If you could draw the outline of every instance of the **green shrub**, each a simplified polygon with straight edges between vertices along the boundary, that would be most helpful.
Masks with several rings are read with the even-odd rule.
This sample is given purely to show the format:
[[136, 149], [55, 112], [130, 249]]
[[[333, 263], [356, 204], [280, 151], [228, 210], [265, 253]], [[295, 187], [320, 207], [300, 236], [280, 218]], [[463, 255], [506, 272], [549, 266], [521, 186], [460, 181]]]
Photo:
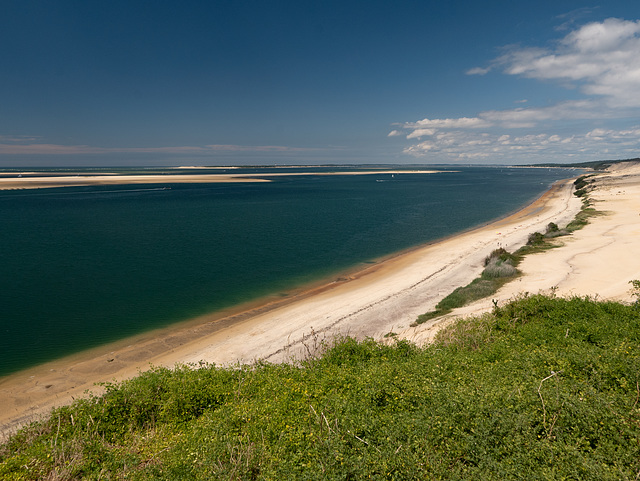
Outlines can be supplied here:
[[594, 176], [596, 174], [590, 174], [588, 175], [584, 175], [577, 178], [574, 182], [574, 184], [576, 191], [581, 190], [585, 190], [585, 192], [589, 184], [593, 182], [593, 178], [592, 180], [587, 180]]
[[502, 261], [500, 262], [508, 263], [515, 266], [520, 261], [517, 257], [510, 253], [504, 248], [498, 248], [491, 252], [491, 254], [485, 258], [484, 263], [484, 267], [488, 266], [491, 262]]
[[456, 289], [437, 304], [435, 310], [419, 315], [413, 325], [418, 325], [446, 314], [457, 308], [462, 307], [474, 301], [488, 297], [495, 292], [510, 279], [520, 274], [516, 267], [520, 259], [503, 248], [500, 248], [493, 251], [490, 255], [485, 258], [484, 263], [485, 267], [479, 277], [472, 281], [469, 285], [462, 287]]
[[589, 223], [589, 218], [595, 216], [600, 215], [604, 215], [604, 213], [598, 211], [590, 206], [591, 205], [588, 201], [583, 203], [582, 209], [571, 222], [567, 225], [566, 230], [570, 232], [573, 232], [582, 228]]
[[546, 243], [545, 237], [542, 233], [538, 232], [533, 232], [535, 233], [530, 234], [527, 241], [527, 245], [532, 246], [538, 246], [542, 245]]
[[518, 271], [516, 267], [508, 260], [504, 261], [499, 259], [493, 259], [485, 268], [481, 274], [481, 279], [492, 279], [514, 277], [518, 275]]

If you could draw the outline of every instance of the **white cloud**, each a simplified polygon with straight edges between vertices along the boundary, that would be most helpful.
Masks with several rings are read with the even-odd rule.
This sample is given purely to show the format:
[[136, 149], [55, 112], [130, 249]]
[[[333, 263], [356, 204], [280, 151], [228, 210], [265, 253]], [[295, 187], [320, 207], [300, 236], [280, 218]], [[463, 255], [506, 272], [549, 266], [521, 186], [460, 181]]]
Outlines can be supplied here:
[[504, 128], [517, 128], [534, 127], [542, 122], [552, 120], [556, 121], [561, 120], [598, 119], [615, 117], [614, 112], [600, 101], [594, 100], [578, 100], [576, 101], [566, 101], [548, 107], [536, 108], [518, 108], [509, 110], [491, 111], [480, 112], [479, 117], [483, 119], [489, 124], [494, 125], [498, 125]]
[[637, 157], [640, 146], [640, 126], [628, 130], [594, 129], [582, 135], [565, 135], [558, 133], [544, 133], [517, 135], [501, 134], [490, 134], [471, 131], [452, 131], [432, 137], [429, 141], [423, 142], [406, 147], [403, 153], [420, 158], [427, 156], [440, 162], [456, 162], [483, 159], [490, 159], [494, 163], [506, 163], [510, 164], [544, 162], [568, 162], [580, 160], [602, 160], [602, 155], [611, 152], [617, 152], [620, 158], [628, 158]]
[[403, 132], [408, 140], [430, 138], [404, 148], [405, 153], [442, 162], [472, 159], [489, 158], [496, 162], [523, 163], [551, 161], [592, 160], [607, 158], [624, 158], [637, 157], [640, 149], [640, 128], [621, 125], [640, 122], [640, 22], [611, 18], [600, 22], [590, 23], [570, 31], [551, 48], [530, 48], [508, 47], [507, 53], [498, 58], [488, 67], [476, 67], [465, 72], [471, 75], [483, 75], [493, 69], [499, 69], [508, 75], [515, 75], [545, 81], [558, 81], [560, 87], [578, 89], [584, 98], [577, 100], [568, 100], [541, 107], [521, 107], [505, 110], [487, 110], [470, 117], [435, 119], [431, 118], [405, 123], [391, 133], [396, 136]]
[[411, 124], [404, 124], [407, 126], [413, 126], [417, 128], [440, 128], [444, 129], [459, 128], [479, 128], [488, 126], [486, 121], [477, 117], [473, 118], [461, 117], [463, 118], [451, 119], [430, 119], [426, 118]]
[[468, 70], [466, 72], [467, 75], [486, 75], [491, 69], [490, 67], [484, 68], [480, 67], [476, 67]]
[[419, 129], [412, 130], [414, 131], [407, 135], [407, 139], [418, 138], [420, 138], [424, 136], [431, 136], [435, 134], [436, 133], [436, 129], [417, 128]]
[[629, 21], [612, 18], [599, 23], [590, 23], [566, 35], [553, 50], [534, 48], [514, 49], [498, 59], [497, 63], [503, 66], [505, 73], [546, 80], [567, 80], [576, 82], [585, 94], [603, 96], [612, 106], [631, 105], [640, 106], [640, 21]]

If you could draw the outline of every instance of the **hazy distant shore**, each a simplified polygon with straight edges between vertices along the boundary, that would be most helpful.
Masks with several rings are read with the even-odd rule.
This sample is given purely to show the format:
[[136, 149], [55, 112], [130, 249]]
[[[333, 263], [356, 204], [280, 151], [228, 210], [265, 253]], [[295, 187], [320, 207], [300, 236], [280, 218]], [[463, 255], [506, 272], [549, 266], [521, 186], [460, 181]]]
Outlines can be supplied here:
[[[510, 250], [525, 243], [529, 233], [543, 230], [550, 221], [562, 225], [568, 223], [580, 209], [582, 201], [573, 195], [572, 181], [557, 184], [534, 203], [508, 217], [485, 226], [408, 252], [350, 275], [349, 279], [316, 287], [282, 302], [250, 306], [242, 312], [236, 311], [203, 318], [99, 348], [20, 372], [0, 380], [0, 404], [6, 407], [0, 415], [0, 425], [6, 430], [58, 405], [68, 402], [88, 389], [95, 390], [95, 383], [130, 377], [151, 364], [169, 366], [179, 363], [211, 362], [221, 364], [252, 361], [258, 359], [279, 362], [304, 353], [305, 344], [338, 334], [381, 339], [391, 331], [416, 342], [427, 342], [447, 319], [437, 319], [416, 327], [409, 327], [418, 315], [432, 309], [439, 300], [460, 285], [465, 285], [480, 273], [484, 257], [499, 245]], [[521, 292], [533, 292], [553, 288], [560, 294], [583, 294], [625, 300], [630, 300], [628, 281], [640, 277], [640, 242], [637, 232], [640, 228], [640, 168], [636, 165], [620, 165], [610, 174], [598, 174], [599, 180], [592, 195], [599, 209], [612, 212], [606, 216], [594, 218], [591, 224], [566, 239], [564, 247], [528, 257], [521, 266], [525, 276], [505, 286], [493, 298], [502, 302]], [[461, 309], [460, 313], [481, 312], [492, 307], [491, 298]]]

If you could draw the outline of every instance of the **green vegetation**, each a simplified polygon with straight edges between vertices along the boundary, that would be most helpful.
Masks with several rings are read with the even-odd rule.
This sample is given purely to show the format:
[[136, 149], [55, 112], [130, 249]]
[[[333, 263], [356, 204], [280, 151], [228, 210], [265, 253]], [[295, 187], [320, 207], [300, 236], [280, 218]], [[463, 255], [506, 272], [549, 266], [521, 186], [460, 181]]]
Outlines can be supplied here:
[[519, 275], [517, 267], [521, 257], [508, 253], [505, 249], [501, 248], [493, 251], [484, 261], [484, 269], [480, 276], [466, 286], [457, 288], [450, 294], [444, 298], [436, 305], [436, 309], [419, 316], [413, 325], [417, 325], [425, 322], [429, 320], [446, 314], [457, 308], [479, 299], [487, 297], [494, 293], [503, 285], [510, 280]]
[[547, 227], [545, 233], [534, 232], [529, 237], [527, 243], [512, 254], [502, 248], [493, 251], [484, 261], [485, 267], [480, 276], [466, 286], [457, 288], [437, 304], [435, 310], [420, 315], [412, 325], [418, 325], [435, 318], [448, 314], [454, 309], [461, 307], [477, 300], [485, 298], [495, 293], [502, 286], [520, 275], [517, 267], [526, 254], [527, 255], [543, 251], [560, 246], [550, 240], [556, 237], [569, 234], [568, 227], [562, 230], [554, 223], [550, 223]]
[[633, 287], [633, 294], [636, 298], [634, 305], [635, 308], [639, 308], [640, 310], [640, 280], [633, 280], [629, 282], [631, 283]]
[[590, 189], [590, 185], [593, 183], [593, 179], [588, 180], [596, 174], [590, 174], [581, 176], [574, 181], [574, 185], [576, 190], [574, 191], [574, 195], [578, 197], [585, 197], [587, 193], [588, 193]]
[[405, 341], [393, 341], [391, 346], [368, 340], [338, 339], [323, 352], [298, 364], [257, 364], [249, 366], [154, 369], [124, 383], [108, 385], [105, 396], [76, 401], [73, 405], [53, 411], [49, 419], [30, 425], [0, 447], [0, 479], [195, 479], [524, 479], [636, 480], [640, 471], [640, 312], [635, 307], [589, 299], [532, 296], [520, 298], [483, 316], [460, 321], [439, 333], [434, 344], [419, 348]]
[[571, 222], [566, 226], [566, 230], [570, 233], [580, 229], [589, 223], [589, 218], [599, 215], [604, 215], [605, 213], [597, 210], [592, 207], [592, 202], [587, 198], [583, 198], [583, 205], [581, 210]]
[[559, 247], [562, 244], [555, 243], [551, 240], [557, 237], [569, 235], [570, 233], [568, 226], [561, 230], [556, 224], [552, 222], [547, 225], [545, 233], [535, 232], [529, 235], [527, 243], [516, 251], [514, 255], [519, 262], [527, 255], [542, 252], [550, 249]]

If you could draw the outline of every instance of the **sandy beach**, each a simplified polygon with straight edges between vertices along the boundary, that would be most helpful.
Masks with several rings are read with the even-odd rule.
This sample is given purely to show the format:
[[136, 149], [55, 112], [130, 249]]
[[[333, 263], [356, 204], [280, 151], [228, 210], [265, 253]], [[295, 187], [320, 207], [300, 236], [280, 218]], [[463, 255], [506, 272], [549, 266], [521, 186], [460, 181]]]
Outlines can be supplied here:
[[[339, 334], [380, 339], [390, 332], [418, 343], [428, 342], [439, 328], [456, 316], [482, 312], [492, 307], [491, 298], [460, 309], [448, 316], [414, 327], [409, 326], [418, 315], [433, 309], [437, 302], [457, 287], [468, 283], [482, 272], [484, 258], [494, 249], [502, 247], [512, 251], [523, 245], [532, 232], [543, 231], [550, 221], [564, 227], [580, 211], [581, 200], [574, 196], [572, 180], [558, 184], [533, 204], [506, 218], [477, 229], [403, 253], [324, 285], [293, 293], [286, 299], [269, 301], [202, 318], [82, 353], [0, 379], [0, 433], [7, 433], [31, 419], [83, 395], [86, 391], [101, 392], [94, 383], [125, 379], [152, 365], [173, 367], [176, 363], [200, 363], [233, 364], [261, 359], [271, 362], [280, 362], [304, 355], [321, 341]], [[525, 275], [501, 289], [493, 298], [502, 303], [523, 292], [535, 293], [552, 289], [559, 295], [587, 295], [624, 301], [632, 300], [629, 281], [640, 277], [640, 164], [620, 164], [609, 172], [597, 174], [596, 188], [590, 195], [597, 209], [607, 214], [592, 218], [590, 224], [570, 236], [559, 239], [564, 245], [560, 248], [527, 257], [520, 266]]]

